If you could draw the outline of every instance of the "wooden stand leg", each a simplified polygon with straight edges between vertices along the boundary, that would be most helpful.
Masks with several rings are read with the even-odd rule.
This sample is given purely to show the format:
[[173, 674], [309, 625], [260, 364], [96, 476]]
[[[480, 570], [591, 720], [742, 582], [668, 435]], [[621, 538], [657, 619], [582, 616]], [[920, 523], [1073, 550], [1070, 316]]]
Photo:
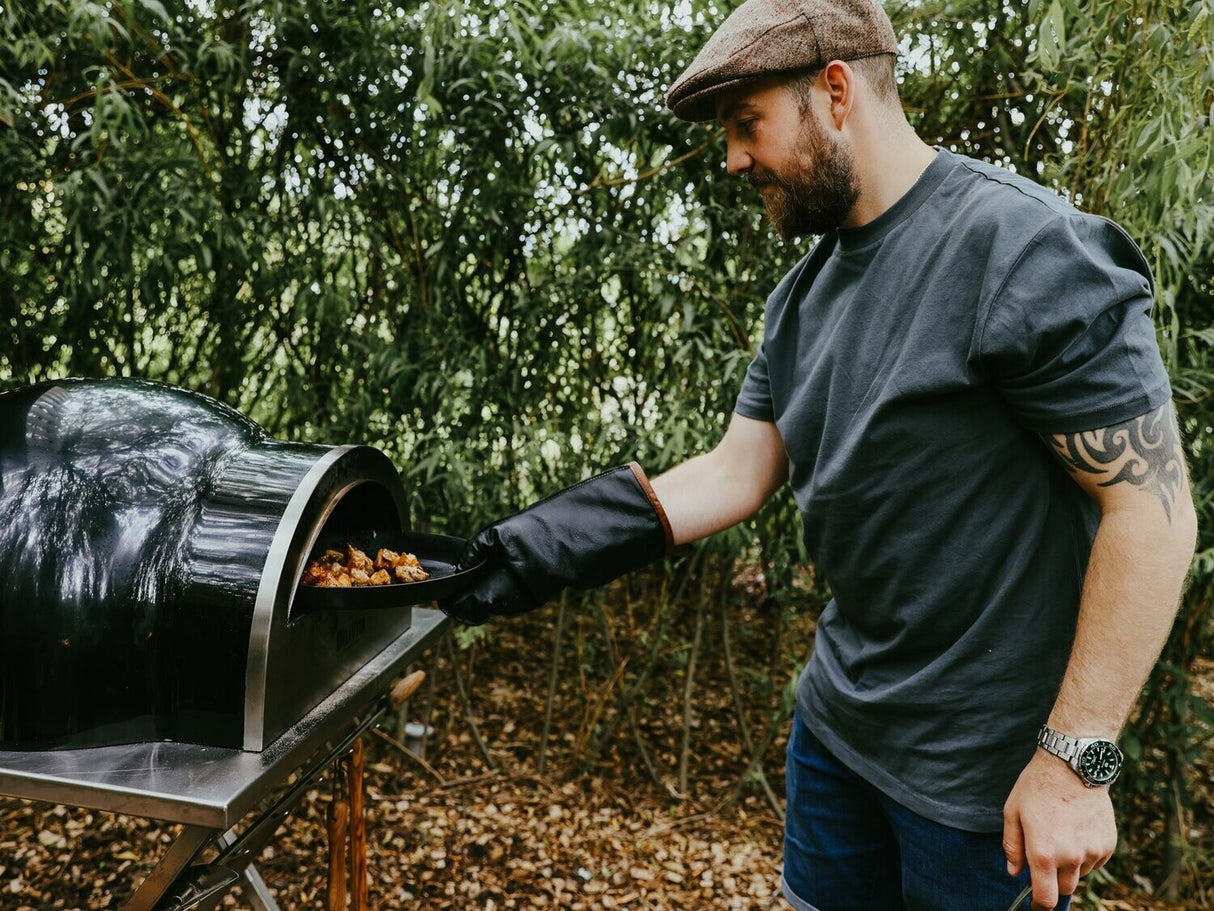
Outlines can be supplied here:
[[358, 739], [353, 745], [349, 765], [348, 781], [350, 800], [351, 903], [353, 911], [367, 911], [368, 892], [366, 850], [366, 836], [363, 782], [363, 743]]
[[346, 874], [347, 837], [350, 808], [344, 797], [341, 780], [344, 776], [343, 762], [334, 765], [334, 796], [329, 808], [328, 817], [329, 867], [328, 892], [328, 911], [346, 911], [347, 899]]
[[[366, 837], [364, 795], [364, 759], [363, 744], [360, 737], [351, 744], [351, 754], [334, 765], [335, 794], [329, 813], [329, 911], [346, 911], [347, 903], [346, 858], [348, 840], [350, 878], [349, 899], [351, 911], [367, 911], [369, 898], [366, 856]], [[418, 690], [425, 678], [425, 672], [419, 670], [399, 681], [390, 689], [389, 700], [391, 707], [398, 708]]]

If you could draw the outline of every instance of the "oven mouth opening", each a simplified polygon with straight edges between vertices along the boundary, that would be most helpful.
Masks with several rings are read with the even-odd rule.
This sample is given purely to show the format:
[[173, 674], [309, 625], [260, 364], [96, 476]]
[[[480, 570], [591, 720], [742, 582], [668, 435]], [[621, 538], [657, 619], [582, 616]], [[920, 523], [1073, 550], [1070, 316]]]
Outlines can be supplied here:
[[[312, 531], [303, 552], [304, 556], [294, 573], [295, 583], [288, 618], [289, 625], [316, 611], [335, 608], [334, 598], [317, 597], [318, 593], [359, 591], [365, 588], [389, 588], [385, 586], [367, 586], [349, 589], [332, 589], [302, 584], [304, 569], [328, 550], [346, 551], [347, 546], [357, 547], [373, 560], [381, 547], [401, 552], [403, 543], [409, 536], [402, 528], [395, 500], [387, 488], [373, 480], [356, 483], [340, 494], [329, 511]], [[356, 599], [346, 599], [352, 602], [347, 609], [358, 608]], [[400, 590], [401, 585], [392, 585], [392, 589]]]

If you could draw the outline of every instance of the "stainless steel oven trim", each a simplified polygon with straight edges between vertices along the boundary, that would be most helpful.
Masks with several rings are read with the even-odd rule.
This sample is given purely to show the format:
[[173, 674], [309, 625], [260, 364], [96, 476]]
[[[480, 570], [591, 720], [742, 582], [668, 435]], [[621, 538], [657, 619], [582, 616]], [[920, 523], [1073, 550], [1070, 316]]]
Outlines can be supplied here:
[[297, 534], [317, 486], [333, 465], [356, 446], [336, 446], [317, 460], [304, 477], [287, 504], [269, 548], [254, 604], [246, 668], [243, 731], [243, 750], [257, 751], [264, 748], [265, 699], [271, 638], [275, 619], [275, 607], [286, 576], [289, 586], [287, 593], [288, 601], [282, 613], [284, 618], [289, 614], [289, 597], [303, 570], [302, 561], [324, 522], [346, 490], [358, 482], [353, 482], [326, 503], [319, 518], [309, 530], [309, 541], [299, 548]]

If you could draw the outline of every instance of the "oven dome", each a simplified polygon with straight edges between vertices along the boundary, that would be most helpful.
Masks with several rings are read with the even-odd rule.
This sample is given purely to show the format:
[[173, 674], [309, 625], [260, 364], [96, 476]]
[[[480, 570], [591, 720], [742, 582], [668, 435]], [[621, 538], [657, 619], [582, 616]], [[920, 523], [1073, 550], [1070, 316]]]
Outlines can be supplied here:
[[410, 624], [410, 610], [290, 617], [290, 605], [304, 560], [325, 522], [335, 517], [347, 525], [406, 531], [405, 496], [397, 472], [385, 455], [370, 447], [296, 444], [271, 440], [259, 426], [226, 405], [189, 390], [132, 379], [74, 380], [40, 384], [0, 395], [0, 682], [0, 749], [78, 747], [163, 739], [260, 749]]

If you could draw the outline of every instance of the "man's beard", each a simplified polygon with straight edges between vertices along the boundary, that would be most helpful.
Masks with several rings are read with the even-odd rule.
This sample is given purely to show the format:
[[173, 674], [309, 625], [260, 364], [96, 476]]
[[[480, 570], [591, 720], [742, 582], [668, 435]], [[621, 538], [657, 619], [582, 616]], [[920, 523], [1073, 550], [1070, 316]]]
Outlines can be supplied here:
[[803, 235], [821, 235], [840, 226], [860, 195], [853, 159], [845, 147], [827, 135], [811, 118], [807, 117], [797, 143], [796, 159], [786, 173], [781, 174], [755, 165], [747, 175], [748, 180], [754, 187], [773, 186], [762, 198], [769, 218], [778, 234], [785, 239]]

